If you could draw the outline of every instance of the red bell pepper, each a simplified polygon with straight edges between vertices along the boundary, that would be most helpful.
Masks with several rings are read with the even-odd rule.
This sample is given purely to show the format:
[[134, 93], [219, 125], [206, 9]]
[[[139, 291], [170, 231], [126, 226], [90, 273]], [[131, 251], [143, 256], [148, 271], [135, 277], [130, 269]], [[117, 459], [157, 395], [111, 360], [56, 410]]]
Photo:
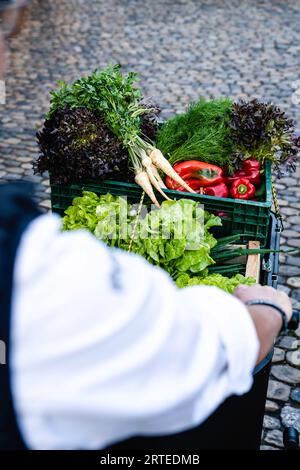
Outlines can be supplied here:
[[259, 170], [261, 169], [261, 165], [259, 161], [258, 160], [249, 158], [249, 159], [244, 160], [243, 165], [243, 167], [245, 171], [249, 170], [255, 170], [253, 169]]
[[[168, 175], [165, 180], [165, 185], [166, 183], [167, 188], [175, 190], [187, 192], [187, 190], [183, 187], [181, 186], [171, 178]], [[190, 187], [192, 189], [196, 191], [198, 191], [201, 187], [201, 182], [197, 179], [187, 179], [186, 182]]]
[[230, 193], [233, 198], [248, 200], [254, 197], [255, 193], [255, 186], [246, 178], [240, 178], [233, 182], [233, 183], [230, 190]]
[[243, 177], [247, 178], [250, 182], [256, 186], [259, 186], [261, 182], [260, 168], [261, 168], [260, 164], [261, 163], [254, 159], [246, 159], [248, 160], [244, 160], [243, 165], [241, 170], [235, 172], [232, 176], [228, 176], [224, 178], [225, 182], [229, 185], [240, 178]]
[[228, 197], [229, 193], [229, 192], [228, 188], [224, 182], [222, 182], [218, 184], [217, 185], [203, 188], [203, 193], [206, 195], [214, 196], [219, 197]]
[[[181, 178], [186, 181], [197, 180], [199, 181], [199, 187], [203, 187], [210, 186], [220, 183], [223, 179], [223, 170], [219, 167], [215, 165], [203, 162], [196, 160], [189, 160], [178, 163], [173, 166], [174, 170], [178, 173]], [[167, 177], [165, 182], [167, 187], [170, 189], [178, 189], [180, 185], [174, 182], [171, 178]]]

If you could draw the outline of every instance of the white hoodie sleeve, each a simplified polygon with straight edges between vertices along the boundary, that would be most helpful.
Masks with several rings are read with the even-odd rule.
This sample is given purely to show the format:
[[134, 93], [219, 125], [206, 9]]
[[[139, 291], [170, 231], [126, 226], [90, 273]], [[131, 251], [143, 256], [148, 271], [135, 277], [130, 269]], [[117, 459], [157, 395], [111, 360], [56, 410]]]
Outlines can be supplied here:
[[159, 434], [180, 431], [199, 424], [209, 416], [228, 395], [246, 393], [252, 385], [252, 373], [258, 353], [258, 341], [254, 325], [246, 309], [239, 300], [213, 287], [195, 287], [179, 290], [165, 272], [150, 265], [140, 257], [106, 247], [84, 231], [61, 233], [59, 219], [49, 214], [34, 220], [23, 237], [18, 254], [15, 275], [12, 340], [13, 390], [20, 428], [29, 447], [36, 449], [98, 449], [137, 434]]

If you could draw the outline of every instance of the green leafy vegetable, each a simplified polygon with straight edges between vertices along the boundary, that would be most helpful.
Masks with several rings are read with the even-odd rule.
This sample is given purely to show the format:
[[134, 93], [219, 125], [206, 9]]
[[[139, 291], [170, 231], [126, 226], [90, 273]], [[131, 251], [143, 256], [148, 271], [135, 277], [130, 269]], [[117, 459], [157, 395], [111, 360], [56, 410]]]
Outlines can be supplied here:
[[[106, 244], [128, 250], [130, 243], [132, 251], [144, 257], [150, 262], [163, 268], [173, 277], [179, 287], [203, 284], [217, 286], [231, 293], [239, 283], [251, 285], [255, 282], [252, 278], [246, 278], [239, 274], [232, 276], [246, 267], [242, 264], [216, 264], [215, 258], [222, 262], [225, 258], [224, 253], [236, 254], [236, 250], [231, 248], [230, 244], [238, 241], [239, 235], [225, 237], [217, 241], [209, 230], [213, 227], [222, 225], [220, 218], [205, 211], [194, 201], [181, 199], [177, 201], [163, 201], [160, 211], [155, 208], [138, 219], [136, 234], [133, 234], [133, 228], [136, 223], [137, 211], [137, 206], [129, 204], [126, 199], [117, 197], [107, 194], [99, 197], [91, 192], [84, 192], [82, 197], [75, 198], [72, 205], [65, 212], [63, 223], [63, 230], [87, 229]], [[231, 277], [224, 277], [226, 273]], [[238, 254], [241, 254], [240, 248]]]
[[[114, 179], [119, 181], [134, 182], [134, 174], [129, 168], [129, 160], [128, 151], [124, 147], [122, 141], [114, 135], [107, 125], [103, 116], [99, 111], [91, 110], [83, 107], [75, 108], [64, 107], [56, 110], [49, 119], [45, 120], [43, 127], [37, 134], [37, 138], [41, 154], [34, 163], [35, 173], [41, 174], [45, 171], [51, 171], [51, 180], [58, 184], [65, 184], [90, 180]], [[148, 113], [141, 116], [140, 121], [141, 133], [154, 140], [157, 130], [157, 116], [160, 111], [157, 107]]]
[[106, 123], [113, 133], [123, 141], [124, 145], [131, 143], [134, 136], [140, 134], [140, 122], [139, 115], [143, 113], [138, 106], [138, 102], [141, 98], [141, 91], [134, 86], [137, 79], [137, 73], [130, 72], [126, 75], [121, 74], [121, 65], [109, 65], [101, 70], [97, 70], [87, 77], [83, 77], [77, 80], [72, 84], [67, 84], [61, 81], [57, 83], [61, 87], [56, 91], [51, 92], [51, 104], [49, 112], [47, 116], [49, 118], [58, 110], [66, 106], [72, 109], [82, 107], [92, 110], [100, 111], [104, 114]]
[[265, 160], [269, 160], [275, 165], [275, 169], [280, 173], [280, 168], [287, 167], [288, 170], [295, 170], [295, 164], [300, 148], [300, 138], [295, 136], [295, 129], [293, 121], [287, 118], [284, 112], [276, 106], [270, 103], [263, 103], [255, 99], [248, 102], [242, 101], [233, 105], [231, 116], [228, 124], [231, 130], [231, 138], [234, 144], [236, 155], [243, 155], [243, 158], [255, 158], [263, 164]]
[[160, 210], [153, 209], [138, 221], [136, 237], [132, 234], [136, 216], [136, 207], [128, 204], [125, 199], [107, 195], [98, 197], [94, 193], [84, 192], [83, 197], [74, 199], [73, 204], [66, 210], [63, 225], [64, 230], [71, 230], [85, 227], [110, 246], [115, 246], [127, 250], [132, 242], [132, 251], [141, 255], [150, 262], [161, 267], [171, 274], [174, 278], [181, 273], [199, 274], [205, 271], [207, 267], [215, 263], [209, 251], [217, 244], [217, 240], [210, 234], [210, 229], [214, 226], [221, 226], [221, 219], [206, 212], [195, 202], [191, 200], [167, 201], [163, 202]]
[[153, 113], [153, 110], [146, 105], [142, 106], [140, 101], [141, 93], [135, 86], [137, 75], [131, 72], [126, 75], [122, 75], [120, 65], [109, 65], [101, 70], [97, 70], [89, 76], [81, 78], [70, 85], [60, 82], [60, 89], [52, 93], [51, 106], [47, 117], [49, 120], [58, 109], [68, 108], [72, 109], [83, 108], [101, 113], [108, 128], [122, 143], [124, 147], [128, 152], [131, 168], [135, 174], [135, 181], [143, 190], [157, 207], [161, 207], [154, 193], [153, 188], [159, 191], [165, 199], [169, 199], [162, 190], [162, 181], [159, 174], [159, 170], [170, 176], [189, 191], [194, 192], [187, 184], [175, 171], [159, 150], [155, 148], [151, 142], [141, 136], [141, 125], [140, 116]]
[[247, 102], [243, 101], [234, 104], [230, 99], [218, 99], [206, 101], [202, 99], [191, 105], [185, 113], [176, 116], [167, 121], [157, 135], [157, 146], [168, 157], [171, 164], [181, 161], [194, 159], [215, 164], [227, 170], [229, 174], [241, 168], [243, 160], [250, 157], [258, 160], [263, 164], [267, 159], [273, 163], [278, 175], [284, 174], [285, 170], [295, 170], [295, 165], [300, 149], [300, 137], [295, 136], [295, 129], [293, 121], [287, 118], [284, 112], [279, 108], [270, 103], [263, 103], [255, 99]]
[[92, 232], [95, 230], [97, 223], [96, 210], [99, 203], [99, 199], [94, 192], [83, 192], [83, 197], [78, 197], [74, 199], [72, 205], [65, 211], [66, 215], [63, 221], [63, 229], [68, 230], [74, 230], [82, 228], [86, 229]]
[[65, 184], [95, 179], [99, 181], [113, 177], [118, 180], [133, 181], [133, 174], [128, 168], [128, 153], [119, 139], [110, 131], [103, 118], [98, 112], [84, 108], [63, 108], [57, 110], [44, 124], [43, 129], [37, 133], [37, 137], [41, 153], [34, 165], [35, 173], [51, 172], [52, 181]]
[[83, 192], [83, 196], [75, 198], [72, 205], [65, 212], [63, 223], [63, 230], [87, 229], [107, 245], [117, 247], [128, 251], [130, 246], [132, 251], [141, 255], [151, 263], [165, 269], [173, 278], [179, 287], [202, 284], [214, 285], [231, 293], [239, 283], [251, 285], [255, 282], [252, 278], [246, 278], [240, 274], [245, 273], [245, 262], [236, 259], [244, 255], [260, 253], [262, 255], [275, 252], [289, 253], [295, 250], [249, 249], [233, 245], [241, 238], [239, 234], [216, 239], [210, 231], [214, 227], [221, 226], [220, 218], [204, 210], [195, 201], [181, 199], [177, 201], [167, 201], [163, 202], [160, 210], [154, 209], [149, 212], [145, 211], [137, 221], [137, 214], [138, 204], [129, 204], [126, 198], [118, 197], [108, 194], [99, 197], [93, 192]]
[[187, 274], [182, 274], [177, 278], [176, 283], [180, 288], [188, 287], [196, 285], [205, 285], [214, 286], [224, 290], [229, 293], [232, 293], [239, 284], [250, 285], [255, 284], [255, 279], [238, 274], [234, 276], [229, 278], [224, 276], [220, 274], [212, 274], [205, 277], [201, 277], [197, 276], [191, 277]]
[[116, 137], [120, 139], [124, 146], [129, 152], [132, 160], [132, 164], [136, 165], [139, 160], [140, 150], [147, 148], [147, 144], [140, 137], [141, 132], [140, 125], [140, 116], [150, 111], [148, 107], [143, 107], [139, 106], [139, 102], [142, 96], [140, 90], [134, 86], [138, 78], [136, 73], [130, 72], [126, 75], [121, 73], [121, 65], [109, 65], [101, 70], [97, 70], [87, 77], [83, 77], [77, 80], [72, 84], [67, 84], [63, 82], [59, 82], [60, 88], [52, 93], [50, 110], [47, 116], [49, 119], [57, 110], [67, 107], [72, 109], [81, 107], [100, 112], [103, 116], [106, 124]]

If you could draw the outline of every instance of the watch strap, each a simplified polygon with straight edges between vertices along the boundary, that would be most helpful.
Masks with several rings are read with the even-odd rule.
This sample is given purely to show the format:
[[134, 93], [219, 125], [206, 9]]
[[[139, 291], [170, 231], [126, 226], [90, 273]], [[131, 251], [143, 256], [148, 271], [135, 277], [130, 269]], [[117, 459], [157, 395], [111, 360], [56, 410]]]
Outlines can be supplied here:
[[282, 326], [280, 330], [280, 333], [287, 330], [288, 328], [288, 319], [287, 315], [283, 309], [279, 306], [270, 301], [261, 299], [256, 299], [246, 302], [247, 307], [248, 306], [254, 306], [256, 305], [261, 306], [265, 306], [270, 307], [274, 309], [281, 315], [282, 319]]

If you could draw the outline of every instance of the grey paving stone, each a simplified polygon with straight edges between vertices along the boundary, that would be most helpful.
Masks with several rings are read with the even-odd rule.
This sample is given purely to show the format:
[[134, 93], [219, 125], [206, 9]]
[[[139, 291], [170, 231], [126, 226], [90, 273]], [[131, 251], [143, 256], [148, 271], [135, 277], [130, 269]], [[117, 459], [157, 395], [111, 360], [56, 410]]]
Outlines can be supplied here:
[[289, 406], [284, 406], [284, 407], [281, 411], [281, 417], [283, 425], [289, 427], [293, 427], [298, 430], [299, 433], [300, 431], [300, 409]]
[[280, 420], [277, 418], [267, 415], [265, 415], [263, 425], [265, 429], [280, 429], [281, 425]]
[[282, 350], [282, 349], [275, 347], [274, 350], [274, 352], [272, 360], [273, 363], [278, 363], [283, 361], [285, 357], [285, 351]]
[[281, 337], [279, 341], [278, 345], [282, 348], [290, 350], [296, 350], [298, 347], [300, 342], [297, 339], [297, 338], [290, 336], [286, 336], [286, 335], [282, 337]]
[[294, 266], [287, 264], [281, 264], [280, 267], [279, 272], [281, 276], [300, 276], [300, 266]]
[[283, 436], [281, 431], [276, 429], [274, 430], [268, 431], [265, 437], [265, 442], [269, 444], [273, 444], [278, 447], [282, 448], [283, 446]]
[[284, 233], [283, 231], [285, 237], [292, 238], [296, 238], [300, 236], [299, 232], [295, 230], [291, 230], [287, 229], [288, 230], [284, 230]]
[[270, 399], [274, 399], [284, 401], [288, 401], [290, 393], [291, 387], [281, 382], [274, 380], [270, 379], [269, 382], [268, 386], [267, 397]]
[[293, 216], [289, 218], [289, 222], [292, 224], [300, 224], [300, 217], [299, 215], [297, 216]]
[[299, 215], [299, 210], [295, 208], [289, 207], [284, 207], [281, 209], [281, 213], [288, 216], [291, 215]]
[[262, 445], [260, 448], [261, 451], [269, 451], [280, 450], [277, 448], [272, 446], [266, 445]]
[[[288, 254], [286, 262], [288, 265], [299, 266], [300, 268], [300, 255], [299, 257], [297, 256], [289, 256]], [[300, 226], [299, 228], [299, 234], [300, 232]]]
[[287, 245], [290, 247], [300, 248], [300, 238], [291, 238], [287, 240]]
[[266, 400], [266, 405], [265, 407], [267, 412], [275, 412], [279, 409], [279, 405], [275, 402], [271, 400]]
[[277, 379], [281, 381], [286, 382], [290, 384], [299, 384], [300, 382], [300, 370], [295, 368], [288, 365], [273, 365], [271, 371], [272, 375]]
[[292, 303], [293, 307], [294, 308], [300, 310], [300, 302], [295, 299], [291, 298]]
[[[300, 349], [299, 349], [295, 351], [289, 351], [286, 356], [287, 362], [293, 366], [300, 367]], [[298, 370], [300, 376], [300, 369], [299, 371]]]
[[278, 285], [278, 288], [277, 289], [284, 292], [288, 295], [290, 294], [291, 288], [285, 285]]
[[288, 278], [287, 281], [288, 286], [299, 289], [300, 287], [300, 277], [290, 277], [292, 278]]
[[284, 207], [289, 206], [289, 205], [288, 201], [287, 201], [283, 199], [278, 199], [278, 201], [277, 201], [280, 207]]
[[[300, 387], [295, 387], [297, 388], [293, 389], [290, 395], [291, 400], [295, 402], [299, 405], [300, 405]], [[271, 411], [270, 409], [269, 411]]]

